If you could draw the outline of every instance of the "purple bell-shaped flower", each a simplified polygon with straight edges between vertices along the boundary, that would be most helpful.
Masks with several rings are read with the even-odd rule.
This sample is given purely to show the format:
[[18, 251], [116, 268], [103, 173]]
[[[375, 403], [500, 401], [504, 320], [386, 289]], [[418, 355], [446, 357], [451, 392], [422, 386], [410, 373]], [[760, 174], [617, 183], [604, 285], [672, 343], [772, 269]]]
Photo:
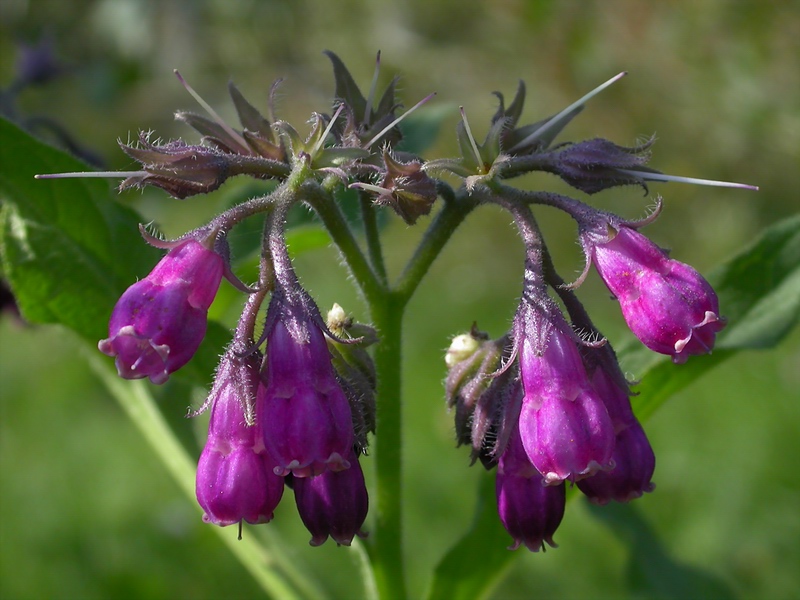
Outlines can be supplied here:
[[599, 241], [593, 236], [583, 236], [584, 249], [593, 262], [606, 285], [619, 301], [623, 315], [632, 332], [651, 350], [672, 356], [673, 362], [684, 363], [690, 355], [709, 353], [713, 347], [716, 333], [726, 325], [720, 317], [718, 299], [711, 285], [693, 268], [670, 258], [650, 240], [630, 227], [621, 226], [617, 229], [609, 227], [609, 233], [604, 240]]
[[498, 463], [496, 478], [496, 494], [499, 517], [504, 527], [514, 539], [514, 543], [509, 549], [515, 549], [524, 544], [529, 550], [536, 552], [543, 548], [546, 541], [551, 547], [556, 547], [553, 536], [564, 515], [565, 507], [565, 484], [545, 485], [542, 476], [531, 463], [522, 445], [518, 430], [514, 431]]
[[150, 378], [153, 383], [160, 384], [166, 382], [170, 374], [182, 367], [191, 359], [205, 336], [208, 310], [215, 297], [223, 275], [224, 265], [222, 257], [194, 239], [189, 239], [171, 249], [147, 277], [129, 287], [116, 304], [109, 323], [109, 337], [98, 342], [100, 352], [116, 358], [116, 366], [120, 376], [127, 379]]
[[267, 340], [266, 359], [257, 398], [257, 412], [263, 423], [264, 444], [277, 463], [275, 472], [280, 475], [293, 474], [296, 478], [318, 475], [328, 470], [341, 471], [350, 467], [349, 457], [355, 440], [349, 402], [336, 376], [323, 330], [305, 310], [289, 306], [279, 297], [273, 297], [270, 313], [275, 315]]
[[311, 546], [318, 546], [325, 542], [329, 536], [341, 545], [350, 546], [355, 535], [366, 537], [361, 528], [368, 513], [368, 496], [363, 473], [355, 453], [351, 451], [347, 458], [349, 468], [338, 471], [329, 470], [313, 477], [295, 478], [293, 484], [298, 511], [304, 524], [312, 535]]
[[567, 479], [576, 481], [612, 466], [611, 456], [614, 446], [614, 428], [604, 404], [590, 384], [575, 341], [559, 311], [547, 302], [535, 308], [524, 299], [517, 314], [514, 328], [520, 363], [520, 371], [524, 394], [519, 420], [519, 427], [522, 444], [530, 460], [543, 477], [547, 485], [557, 484]]
[[264, 447], [261, 433], [261, 418], [254, 423], [247, 423], [247, 407], [252, 402], [258, 381], [258, 369], [255, 359], [240, 359], [230, 351], [222, 360], [210, 397], [211, 412], [208, 437], [199, 460], [196, 481], [196, 494], [198, 502], [205, 511], [204, 521], [224, 526], [244, 521], [253, 524], [269, 522], [283, 494], [284, 479], [274, 473], [275, 463]]

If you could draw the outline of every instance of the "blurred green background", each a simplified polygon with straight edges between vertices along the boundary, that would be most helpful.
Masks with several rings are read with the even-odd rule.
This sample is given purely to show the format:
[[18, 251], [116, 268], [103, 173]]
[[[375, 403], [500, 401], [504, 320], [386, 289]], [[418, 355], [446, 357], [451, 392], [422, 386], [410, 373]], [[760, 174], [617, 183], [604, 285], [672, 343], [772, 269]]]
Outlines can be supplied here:
[[[51, 117], [110, 169], [133, 167], [115, 144], [151, 127], [163, 138], [195, 135], [171, 120], [175, 109], [200, 110], [172, 76], [174, 67], [227, 119], [236, 121], [224, 86], [230, 77], [256, 106], [264, 107], [271, 81], [285, 76], [277, 107], [279, 115], [300, 129], [311, 110], [328, 111], [333, 85], [323, 48], [337, 52], [365, 88], [371, 78], [375, 51], [383, 50], [382, 83], [400, 74], [400, 94], [408, 107], [434, 89], [439, 96], [426, 110], [445, 114], [438, 142], [425, 156], [453, 156], [457, 106], [463, 105], [479, 138], [496, 106], [493, 89], [512, 96], [520, 77], [528, 84], [525, 123], [550, 115], [622, 69], [630, 75], [594, 100], [560, 139], [576, 141], [601, 135], [625, 146], [656, 133], [653, 166], [668, 173], [761, 185], [761, 193], [678, 185], [651, 187], [665, 198], [664, 215], [646, 232], [680, 259], [707, 273], [769, 224], [798, 210], [800, 139], [800, 5], [796, 2], [702, 0], [698, 2], [465, 0], [345, 0], [337, 3], [240, 0], [99, 1], [5, 0], [0, 5], [0, 87], [14, 81], [16, 48], [48, 38], [66, 69], [59, 79], [23, 90], [13, 107], [16, 120]], [[258, 596], [258, 589], [164, 472], [145, 443], [86, 366], [87, 349], [65, 329], [22, 326], [5, 314], [0, 320], [0, 598], [244, 598]], [[674, 562], [700, 569], [742, 598], [794, 598], [800, 588], [800, 476], [796, 471], [800, 450], [800, 335], [796, 333], [776, 350], [739, 355], [670, 401], [645, 425], [658, 457], [655, 492], [635, 504]], [[408, 314], [405, 378], [407, 542], [412, 594], [422, 594], [430, 568], [469, 525], [480, 467], [468, 468], [468, 451], [454, 449], [452, 423], [442, 401], [443, 355], [451, 336], [468, 329], [473, 320], [496, 337], [508, 327], [520, 289], [522, 253], [506, 214], [483, 208], [460, 229], [422, 286]], [[556, 537], [561, 547], [545, 554], [521, 554], [493, 597], [611, 598], [635, 595], [627, 582], [631, 548], [581, 499], [575, 499]], [[352, 598], [353, 553], [330, 543], [312, 550], [288, 494], [271, 525], [292, 543], [293, 560], [306, 564], [341, 598]], [[200, 224], [244, 190], [235, 180], [207, 197], [179, 202], [157, 191], [129, 192], [120, 197], [172, 236]], [[322, 308], [338, 302], [359, 316], [364, 311], [331, 247], [301, 254], [297, 271]], [[558, 266], [567, 279], [582, 267], [571, 221], [551, 212], [539, 212]], [[579, 291], [601, 327], [617, 346], [628, 338], [616, 307], [594, 276]], [[398, 272], [426, 224], [411, 229], [394, 218], [386, 231], [389, 265]], [[632, 189], [602, 193], [589, 201], [630, 217], [641, 216], [653, 200]], [[568, 191], [556, 178], [543, 174], [524, 178], [521, 186]], [[235, 295], [228, 287], [215, 310], [222, 319], [232, 319]], [[179, 421], [187, 406], [161, 394], [164, 412]]]

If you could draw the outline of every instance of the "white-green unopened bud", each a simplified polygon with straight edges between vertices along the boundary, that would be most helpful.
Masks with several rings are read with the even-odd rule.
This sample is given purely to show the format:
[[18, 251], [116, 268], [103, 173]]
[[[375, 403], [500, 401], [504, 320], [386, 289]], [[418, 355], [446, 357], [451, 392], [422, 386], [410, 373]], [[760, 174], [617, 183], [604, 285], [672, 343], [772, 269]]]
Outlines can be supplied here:
[[345, 311], [338, 303], [334, 303], [332, 307], [327, 314], [326, 323], [331, 332], [337, 335], [341, 335], [348, 324], [349, 319]]
[[445, 362], [448, 368], [451, 368], [458, 363], [472, 356], [479, 347], [479, 340], [472, 335], [468, 333], [454, 337], [449, 348], [446, 353], [445, 358]]

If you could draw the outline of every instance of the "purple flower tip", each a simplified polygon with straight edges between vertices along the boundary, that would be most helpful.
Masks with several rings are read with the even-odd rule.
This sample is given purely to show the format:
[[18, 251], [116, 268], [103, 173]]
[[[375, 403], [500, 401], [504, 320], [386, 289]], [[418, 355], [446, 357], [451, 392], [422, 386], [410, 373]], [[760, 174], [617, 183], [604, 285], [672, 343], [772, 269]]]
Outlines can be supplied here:
[[170, 374], [186, 364], [195, 353], [205, 335], [208, 309], [214, 299], [223, 275], [223, 258], [195, 240], [189, 240], [170, 251], [146, 278], [130, 286], [115, 305], [109, 324], [109, 337], [98, 342], [100, 352], [116, 358], [116, 366], [120, 376], [129, 379], [149, 377], [153, 383], [160, 384], [166, 382]]
[[619, 502], [628, 502], [656, 489], [651, 480], [655, 467], [655, 455], [641, 426], [638, 421], [634, 421], [617, 434], [613, 459], [616, 467], [610, 471], [598, 473], [591, 477], [578, 481], [577, 485], [593, 504], [603, 505], [612, 500]]
[[500, 458], [496, 478], [496, 493], [498, 512], [502, 524], [514, 539], [514, 544], [508, 548], [513, 550], [524, 544], [530, 551], [537, 552], [543, 548], [546, 541], [551, 547], [556, 547], [553, 536], [563, 517], [565, 509], [565, 484], [546, 486], [541, 475], [535, 470], [527, 458], [520, 442], [519, 433], [513, 433], [506, 450]]
[[363, 473], [355, 454], [351, 451], [347, 461], [350, 467], [340, 471], [329, 470], [317, 476], [294, 479], [294, 488], [296, 504], [303, 523], [312, 535], [311, 546], [318, 546], [324, 543], [329, 536], [340, 545], [350, 546], [355, 535], [365, 536], [361, 529], [368, 511], [368, 496]]

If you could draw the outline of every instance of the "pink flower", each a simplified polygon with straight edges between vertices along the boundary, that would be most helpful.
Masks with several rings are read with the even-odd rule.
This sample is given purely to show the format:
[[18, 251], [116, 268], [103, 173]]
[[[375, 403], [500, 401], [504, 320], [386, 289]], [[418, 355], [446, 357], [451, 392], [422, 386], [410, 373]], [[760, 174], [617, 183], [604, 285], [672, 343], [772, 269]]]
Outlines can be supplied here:
[[100, 352], [116, 358], [116, 366], [120, 376], [127, 379], [150, 378], [153, 383], [160, 384], [166, 382], [170, 374], [182, 367], [191, 359], [205, 336], [208, 309], [215, 297], [223, 275], [223, 259], [198, 241], [190, 239], [169, 251], [147, 277], [129, 287], [116, 304], [109, 323], [109, 337], [98, 342]]
[[710, 285], [696, 270], [685, 264], [671, 259], [649, 239], [630, 228], [622, 226], [603, 242], [589, 242], [584, 236], [584, 248], [593, 261], [603, 281], [619, 301], [623, 315], [630, 329], [648, 348], [660, 353], [670, 355], [676, 363], [685, 362], [689, 355], [709, 353], [713, 347], [716, 333], [726, 325], [719, 315], [718, 298]]

